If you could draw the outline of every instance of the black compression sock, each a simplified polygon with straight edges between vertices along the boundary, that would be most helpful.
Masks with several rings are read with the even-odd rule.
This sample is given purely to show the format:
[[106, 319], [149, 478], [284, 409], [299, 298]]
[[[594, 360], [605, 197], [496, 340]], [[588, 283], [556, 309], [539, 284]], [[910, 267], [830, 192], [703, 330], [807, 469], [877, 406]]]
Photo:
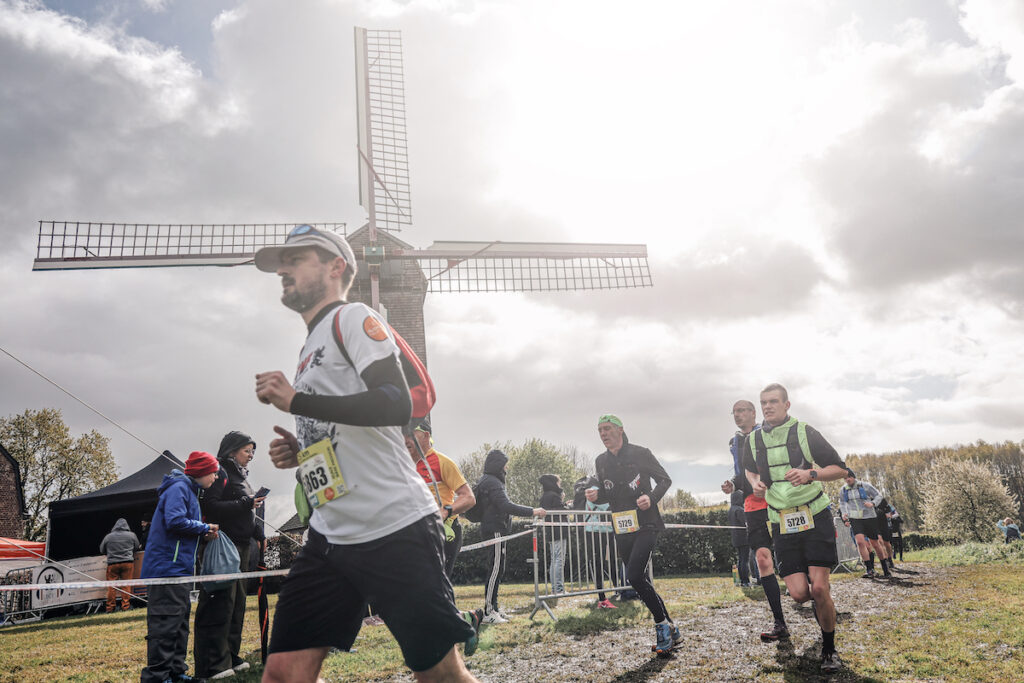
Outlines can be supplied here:
[[869, 553], [869, 560], [872, 564], [874, 561], [876, 556], [874, 551], [873, 551]]
[[827, 654], [835, 652], [834, 639], [835, 631], [827, 632], [822, 629], [822, 653]]
[[775, 574], [770, 575], [761, 577], [761, 584], [776, 622], [780, 624], [786, 624], [782, 610], [780, 588]]
[[873, 554], [872, 554], [866, 563], [867, 571], [869, 571], [873, 572], [874, 570], [874, 558]]

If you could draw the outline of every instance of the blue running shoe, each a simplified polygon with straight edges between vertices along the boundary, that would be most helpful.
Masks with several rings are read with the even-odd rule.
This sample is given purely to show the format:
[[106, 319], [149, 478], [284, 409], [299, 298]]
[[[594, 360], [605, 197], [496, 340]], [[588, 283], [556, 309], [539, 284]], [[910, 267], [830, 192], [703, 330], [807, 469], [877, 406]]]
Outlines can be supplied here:
[[660, 656], [666, 656], [672, 649], [674, 645], [673, 634], [672, 632], [674, 627], [671, 623], [664, 624], [655, 624], [656, 634], [656, 644], [653, 649]]
[[679, 645], [682, 641], [682, 636], [679, 630], [674, 623], [671, 623], [671, 633], [673, 648]]

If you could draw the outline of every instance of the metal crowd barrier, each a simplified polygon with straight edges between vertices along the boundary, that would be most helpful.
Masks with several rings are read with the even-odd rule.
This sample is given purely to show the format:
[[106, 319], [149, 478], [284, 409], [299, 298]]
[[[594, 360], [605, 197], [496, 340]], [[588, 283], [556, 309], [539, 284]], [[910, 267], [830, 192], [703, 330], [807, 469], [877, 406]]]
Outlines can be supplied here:
[[[43, 615], [43, 610], [33, 608], [31, 590], [19, 590], [18, 591], [0, 592], [0, 626], [8, 624], [23, 623], [40, 620]], [[10, 569], [0, 581], [0, 585], [26, 585], [32, 583], [33, 567]]]
[[834, 522], [836, 530], [836, 541], [838, 562], [834, 568], [833, 573], [840, 571], [852, 572], [856, 570], [861, 563], [860, 553], [855, 541], [851, 533], [851, 529], [845, 525], [841, 517], [834, 517]]
[[[624, 567], [617, 557], [616, 535], [612, 530], [612, 512], [606, 511], [565, 510], [561, 511], [548, 511], [544, 521], [535, 522], [533, 529], [534, 606], [530, 619], [542, 608], [553, 620], [557, 620], [551, 609], [559, 598], [604, 593], [612, 593], [632, 589], [626, 578]], [[648, 572], [653, 579], [652, 563], [648, 564]]]

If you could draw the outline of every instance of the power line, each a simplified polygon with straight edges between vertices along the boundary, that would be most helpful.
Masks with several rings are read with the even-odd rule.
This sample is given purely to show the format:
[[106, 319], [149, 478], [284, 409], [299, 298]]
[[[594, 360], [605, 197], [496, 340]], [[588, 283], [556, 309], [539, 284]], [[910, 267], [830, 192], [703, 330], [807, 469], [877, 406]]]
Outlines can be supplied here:
[[[157, 449], [99, 410], [64, 387], [23, 361], [5, 348], [0, 345], [0, 351], [36, 375], [63, 392], [119, 429], [132, 438], [170, 462], [177, 468], [180, 464], [163, 452]], [[297, 546], [302, 547], [299, 543], [263, 518], [260, 518], [262, 522], [280, 535], [287, 538]]]

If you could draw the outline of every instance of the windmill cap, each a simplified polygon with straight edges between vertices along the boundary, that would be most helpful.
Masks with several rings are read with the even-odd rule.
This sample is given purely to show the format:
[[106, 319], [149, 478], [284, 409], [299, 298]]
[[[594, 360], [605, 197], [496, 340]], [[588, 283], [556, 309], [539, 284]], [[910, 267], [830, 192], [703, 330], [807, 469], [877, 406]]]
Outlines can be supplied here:
[[345, 260], [346, 264], [355, 272], [356, 264], [354, 253], [350, 245], [341, 235], [325, 230], [321, 231], [309, 225], [304, 224], [296, 227], [290, 232], [284, 243], [280, 245], [264, 247], [257, 251], [254, 258], [255, 265], [260, 271], [272, 273], [276, 273], [280, 265], [281, 253], [287, 249], [307, 247], [316, 247]]

